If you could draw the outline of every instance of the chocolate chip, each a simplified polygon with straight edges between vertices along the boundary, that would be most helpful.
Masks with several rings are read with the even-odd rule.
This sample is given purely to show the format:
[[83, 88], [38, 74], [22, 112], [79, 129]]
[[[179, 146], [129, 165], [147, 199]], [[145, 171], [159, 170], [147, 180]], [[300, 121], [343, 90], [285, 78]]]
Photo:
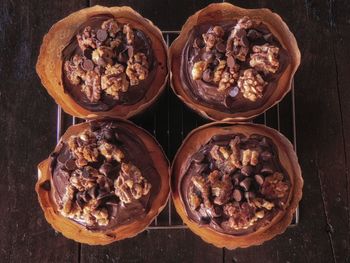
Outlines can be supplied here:
[[83, 51], [83, 55], [88, 59], [91, 59], [92, 58], [92, 54], [93, 50], [91, 48], [87, 48]]
[[199, 49], [204, 47], [204, 43], [202, 39], [200, 38], [196, 38], [193, 43], [193, 47], [195, 48], [199, 48]]
[[246, 192], [245, 194], [245, 198], [248, 200], [255, 198], [255, 193], [253, 192]]
[[226, 49], [226, 46], [224, 42], [218, 42], [216, 45], [217, 52], [218, 51], [222, 53], [225, 53]]
[[133, 57], [134, 53], [134, 49], [133, 46], [128, 46], [127, 52], [128, 50], [128, 56], [129, 58]]
[[238, 202], [240, 202], [242, 199], [242, 194], [240, 190], [239, 189], [235, 189], [233, 192], [233, 199]]
[[94, 186], [88, 190], [87, 190], [89, 195], [94, 199], [96, 198], [97, 190], [96, 184], [95, 186]]
[[210, 69], [206, 69], [203, 74], [203, 80], [206, 82], [211, 82], [213, 79], [213, 73]]
[[40, 187], [46, 191], [50, 191], [51, 189], [51, 185], [49, 180], [47, 180], [41, 184]]
[[203, 61], [204, 60], [206, 62], [211, 63], [213, 62], [215, 58], [212, 52], [204, 52], [201, 57]]
[[112, 165], [109, 163], [104, 163], [104, 165], [103, 163], [99, 169], [99, 172], [104, 175], [107, 176], [108, 176], [109, 172], [113, 169]]
[[98, 40], [102, 42], [106, 40], [108, 36], [108, 34], [106, 30], [100, 29], [99, 29], [96, 34]]
[[197, 154], [194, 154], [192, 158], [193, 158], [193, 159], [196, 163], [200, 163], [204, 160], [205, 156], [203, 153], [199, 152], [195, 153]]
[[236, 64], [234, 57], [230, 55], [231, 56], [228, 56], [227, 60], [227, 64], [229, 68], [233, 68], [237, 65]]
[[233, 176], [233, 181], [235, 185], [239, 185], [240, 181], [242, 181], [244, 177], [241, 173], [235, 173]]
[[270, 152], [266, 151], [265, 151], [261, 153], [261, 156], [262, 160], [266, 161], [270, 160], [272, 156]]
[[264, 177], [262, 175], [258, 174], [257, 173], [254, 177], [256, 182], [257, 182], [258, 185], [262, 185], [264, 182]]
[[249, 41], [247, 37], [245, 36], [244, 35], [241, 39], [241, 42], [243, 46], [248, 47], [249, 45]]
[[252, 29], [248, 31], [247, 36], [249, 39], [254, 40], [261, 37], [262, 35], [261, 33], [254, 29]]
[[239, 92], [239, 88], [236, 86], [231, 89], [230, 90], [228, 94], [229, 94], [229, 96], [233, 97], [233, 98], [237, 96]]
[[261, 170], [261, 174], [262, 173], [272, 174], [274, 172], [273, 168], [271, 164], [264, 164]]
[[128, 59], [125, 53], [120, 52], [118, 55], [118, 59], [117, 57], [118, 62], [122, 63], [126, 63], [128, 60]]
[[92, 71], [94, 68], [94, 64], [92, 60], [88, 59], [84, 60], [84, 61], [82, 65], [82, 68], [86, 71]]
[[241, 173], [246, 176], [250, 176], [253, 171], [253, 167], [249, 165], [246, 165], [241, 168]]
[[273, 35], [270, 33], [266, 34], [262, 37], [266, 40], [266, 41], [271, 43], [273, 40]]
[[240, 186], [243, 188], [244, 188], [245, 191], [248, 191], [250, 187], [251, 183], [251, 178], [245, 178], [244, 180], [240, 182]]
[[230, 96], [226, 96], [224, 101], [224, 105], [228, 108], [229, 108], [229, 109], [233, 107], [234, 101], [234, 99]]

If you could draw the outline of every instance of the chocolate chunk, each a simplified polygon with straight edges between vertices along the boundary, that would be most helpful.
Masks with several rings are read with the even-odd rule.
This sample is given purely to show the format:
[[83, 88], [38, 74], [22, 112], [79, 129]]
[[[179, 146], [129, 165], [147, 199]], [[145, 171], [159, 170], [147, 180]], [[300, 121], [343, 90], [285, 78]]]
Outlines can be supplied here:
[[239, 189], [235, 189], [233, 192], [233, 197], [235, 201], [240, 202], [242, 199], [242, 194], [240, 190]]
[[41, 184], [40, 187], [46, 191], [50, 191], [51, 189], [51, 185], [49, 180], [47, 180]]
[[232, 68], [236, 66], [236, 64], [235, 60], [233, 56], [228, 56], [227, 60], [227, 64], [229, 68]]
[[197, 154], [194, 154], [192, 158], [193, 158], [193, 159], [196, 163], [200, 163], [204, 160], [205, 156], [203, 153], [199, 152], [195, 153]]
[[258, 185], [262, 185], [264, 182], [264, 177], [262, 175], [258, 174], [257, 173], [254, 177], [256, 182], [257, 182]]
[[233, 176], [233, 181], [235, 185], [239, 185], [240, 181], [241, 181], [245, 178], [244, 177], [241, 173], [235, 173]]
[[203, 74], [203, 80], [206, 82], [211, 82], [213, 79], [213, 73], [210, 69], [206, 69]]
[[201, 57], [202, 59], [203, 60], [208, 63], [212, 63], [214, 61], [215, 57], [213, 53], [211, 52], [204, 52]]
[[87, 48], [83, 51], [83, 55], [88, 59], [91, 59], [92, 58], [92, 54], [93, 50], [91, 48]]
[[243, 188], [244, 188], [245, 191], [248, 191], [250, 187], [251, 183], [251, 178], [245, 178], [244, 180], [240, 182], [240, 186]]
[[254, 40], [261, 37], [262, 35], [261, 33], [254, 29], [252, 29], [248, 31], [247, 36], [250, 40]]
[[266, 151], [262, 152], [260, 156], [261, 156], [262, 160], [267, 161], [271, 159], [272, 155], [270, 152]]
[[102, 42], [106, 40], [108, 36], [108, 34], [106, 30], [100, 29], [99, 29], [96, 34], [98, 40]]
[[264, 164], [261, 170], [261, 174], [262, 173], [272, 174], [274, 171], [272, 165], [267, 163], [268, 164]]
[[82, 68], [86, 71], [92, 71], [94, 68], [94, 64], [92, 60], [88, 59], [84, 60], [84, 61], [82, 65]]
[[204, 47], [204, 41], [200, 38], [196, 38], [193, 43], [193, 47], [196, 48], [198, 48], [199, 49]]
[[253, 171], [253, 167], [249, 165], [246, 165], [241, 168], [241, 173], [246, 176], [250, 176], [251, 175]]
[[134, 53], [134, 49], [133, 46], [128, 46], [127, 52], [128, 50], [128, 56], [129, 58], [133, 57]]
[[246, 192], [245, 194], [245, 198], [248, 200], [255, 198], [255, 196], [256, 196], [254, 192]]
[[216, 45], [217, 52], [218, 51], [222, 53], [225, 53], [226, 49], [226, 46], [224, 42], [218, 42]]
[[65, 164], [66, 169], [70, 171], [72, 171], [76, 169], [77, 169], [76, 163], [74, 159], [70, 158], [72, 159], [68, 159]]
[[239, 88], [237, 86], [233, 87], [231, 90], [230, 88], [229, 95], [230, 96], [233, 98], [237, 96], [239, 92]]

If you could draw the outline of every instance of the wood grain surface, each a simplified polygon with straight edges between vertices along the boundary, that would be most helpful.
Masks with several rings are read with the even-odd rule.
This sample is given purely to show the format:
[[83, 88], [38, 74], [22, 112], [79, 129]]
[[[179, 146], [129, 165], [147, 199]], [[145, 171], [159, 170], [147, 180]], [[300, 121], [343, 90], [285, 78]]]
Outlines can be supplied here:
[[[70, 13], [91, 5], [129, 5], [153, 22], [163, 30], [180, 30], [187, 17], [211, 2], [207, 0], [120, 0], [87, 0], [52, 1], [0, 0], [0, 172], [0, 262], [231, 262], [350, 262], [350, 174], [350, 2], [345, 0], [298, 0], [240, 0], [228, 2], [247, 8], [267, 7], [281, 15], [297, 38], [302, 55], [302, 63], [295, 77], [296, 133], [297, 150], [305, 182], [303, 199], [300, 206], [300, 221], [298, 225], [290, 228], [282, 235], [260, 246], [231, 251], [214, 247], [205, 243], [187, 229], [146, 230], [136, 237], [106, 246], [92, 247], [73, 242], [54, 232], [45, 220], [34, 190], [37, 173], [36, 165], [52, 151], [56, 142], [56, 105], [41, 85], [34, 68], [42, 38], [53, 24]], [[144, 114], [132, 120], [154, 134], [171, 160], [184, 137], [194, 128], [207, 122], [188, 109], [174, 95], [167, 89], [155, 106]], [[253, 121], [259, 123], [264, 123], [283, 132], [290, 140], [294, 139], [292, 116], [292, 94], [288, 94], [280, 104]], [[168, 218], [168, 208], [161, 216], [159, 220]], [[177, 216], [172, 215], [174, 222], [181, 223]], [[170, 41], [177, 35], [170, 35]]]

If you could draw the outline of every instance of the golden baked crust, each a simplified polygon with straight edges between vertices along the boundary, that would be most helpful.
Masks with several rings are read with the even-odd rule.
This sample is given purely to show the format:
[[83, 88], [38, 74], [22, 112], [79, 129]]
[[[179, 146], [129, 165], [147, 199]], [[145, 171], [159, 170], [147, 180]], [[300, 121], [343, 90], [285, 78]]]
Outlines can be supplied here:
[[[45, 36], [42, 43], [36, 67], [37, 72], [41, 80], [43, 85], [58, 104], [62, 107], [64, 111], [70, 114], [81, 118], [96, 119], [107, 117], [117, 117], [128, 118], [143, 111], [154, 102], [164, 89], [168, 74], [167, 47], [160, 30], [150, 21], [142, 16], [131, 8], [126, 6], [120, 7], [111, 7], [95, 6], [90, 8], [86, 8], [73, 13], [53, 25], [50, 30]], [[110, 110], [101, 112], [92, 112], [79, 105], [69, 94], [65, 93], [62, 81], [62, 51], [69, 43], [79, 27], [91, 17], [103, 14], [113, 15], [120, 23], [128, 23], [135, 28], [144, 32], [150, 39], [152, 43], [152, 48], [157, 61], [163, 64], [157, 68], [155, 77], [144, 97], [138, 103], [131, 105], [117, 105]]]
[[[178, 213], [191, 230], [198, 235], [205, 241], [219, 247], [225, 247], [229, 249], [234, 249], [240, 247], [247, 247], [261, 244], [266, 241], [271, 239], [277, 235], [283, 233], [291, 222], [295, 211], [302, 196], [303, 181], [299, 164], [291, 143], [281, 134], [277, 131], [262, 125], [252, 124], [220, 122], [214, 122], [200, 127], [192, 131], [186, 138], [177, 153], [172, 164], [171, 173], [171, 183], [172, 195], [175, 207]], [[185, 173], [192, 155], [198, 151], [200, 147], [208, 142], [212, 136], [222, 134], [234, 134], [238, 133], [247, 136], [254, 134], [258, 134], [270, 138], [276, 146], [278, 150], [278, 156], [281, 164], [284, 168], [289, 176], [290, 182], [290, 192], [288, 200], [286, 203], [286, 209], [278, 213], [268, 225], [260, 228], [255, 232], [240, 236], [235, 236], [219, 232], [205, 225], [201, 226], [193, 220], [189, 218], [185, 209], [180, 190], [181, 180]]]
[[[295, 37], [290, 31], [288, 27], [279, 15], [267, 9], [245, 9], [226, 3], [211, 4], [195, 13], [194, 15], [190, 16], [182, 28], [180, 35], [171, 45], [169, 51], [169, 57], [171, 73], [170, 77], [171, 81], [171, 86], [175, 94], [188, 106], [206, 118], [213, 120], [224, 121], [240, 121], [250, 119], [262, 113], [276, 104], [290, 91], [293, 77], [300, 63], [300, 52]], [[291, 58], [290, 62], [278, 80], [276, 90], [261, 107], [247, 111], [231, 113], [219, 111], [209, 107], [200, 104], [185, 92], [181, 78], [181, 53], [186, 44], [189, 34], [193, 27], [200, 24], [212, 22], [215, 26], [215, 21], [224, 20], [231, 20], [244, 17], [248, 16], [249, 18], [263, 22], [278, 40], [283, 48], [286, 49]]]
[[[63, 216], [58, 210], [58, 208], [53, 198], [53, 188], [49, 189], [47, 187], [52, 178], [52, 172], [50, 168], [52, 159], [51, 157], [41, 162], [38, 166], [38, 180], [36, 184], [35, 189], [38, 195], [39, 202], [43, 210], [46, 219], [56, 231], [60, 232], [65, 236], [78, 242], [93, 245], [103, 245], [127, 238], [133, 237], [142, 231], [147, 227], [166, 205], [169, 194], [169, 167], [168, 162], [161, 148], [154, 138], [146, 131], [128, 121], [117, 119], [116, 121], [128, 129], [142, 140], [147, 149], [152, 160], [155, 164], [160, 177], [160, 189], [158, 194], [153, 201], [150, 209], [144, 218], [135, 221], [129, 224], [123, 225], [113, 230], [99, 231], [100, 232], [88, 230], [83, 226]], [[54, 151], [58, 151], [60, 142], [66, 141], [73, 135], [79, 134], [90, 125], [87, 122], [69, 127], [65, 134], [61, 138]]]

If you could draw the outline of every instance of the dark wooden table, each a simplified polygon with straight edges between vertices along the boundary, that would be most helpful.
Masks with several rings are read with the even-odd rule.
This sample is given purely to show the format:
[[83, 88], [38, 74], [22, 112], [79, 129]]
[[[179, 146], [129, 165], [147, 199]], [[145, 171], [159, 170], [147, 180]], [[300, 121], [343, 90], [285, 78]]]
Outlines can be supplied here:
[[[155, 0], [151, 1], [133, 0], [110, 1], [86, 0], [53, 1], [1, 0], [0, 5], [0, 169], [0, 262], [304, 262], [350, 262], [350, 213], [349, 209], [350, 191], [349, 175], [350, 153], [350, 1], [320, 0], [291, 1], [281, 0], [231, 1], [239, 6], [251, 8], [267, 7], [280, 14], [296, 35], [302, 55], [302, 64], [295, 77], [296, 126], [292, 123], [292, 94], [288, 95], [282, 103], [254, 121], [280, 129], [291, 140], [297, 139], [297, 150], [305, 181], [304, 194], [300, 209], [300, 221], [297, 226], [289, 228], [284, 234], [261, 246], [231, 251], [214, 247], [205, 243], [187, 229], [150, 229], [131, 239], [101, 247], [91, 247], [73, 242], [56, 233], [46, 222], [38, 203], [34, 188], [36, 180], [36, 165], [50, 153], [56, 142], [56, 120], [57, 106], [41, 85], [34, 68], [43, 36], [55, 22], [76, 10], [97, 4], [106, 5], [129, 5], [151, 20], [163, 30], [179, 30], [187, 17], [210, 2], [206, 0]], [[168, 90], [153, 109], [133, 120], [154, 133], [171, 159], [184, 136], [193, 128], [206, 122], [188, 109]], [[64, 116], [64, 128], [69, 125], [70, 117]], [[165, 219], [169, 216], [167, 211], [162, 215]], [[175, 214], [173, 223], [179, 221]], [[296, 127], [296, 137], [292, 130]]]

